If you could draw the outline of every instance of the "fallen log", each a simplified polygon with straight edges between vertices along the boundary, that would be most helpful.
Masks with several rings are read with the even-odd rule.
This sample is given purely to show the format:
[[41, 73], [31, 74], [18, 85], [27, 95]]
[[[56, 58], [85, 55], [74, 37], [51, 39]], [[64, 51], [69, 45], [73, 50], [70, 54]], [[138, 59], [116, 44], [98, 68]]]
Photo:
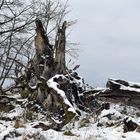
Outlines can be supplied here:
[[107, 89], [97, 92], [99, 93], [95, 95], [96, 99], [99, 99], [105, 101], [109, 101], [115, 103], [116, 103], [120, 102], [125, 104], [128, 105], [140, 108], [140, 84], [136, 84], [135, 82], [135, 84], [131, 83], [121, 80], [115, 80], [109, 79], [107, 83]]

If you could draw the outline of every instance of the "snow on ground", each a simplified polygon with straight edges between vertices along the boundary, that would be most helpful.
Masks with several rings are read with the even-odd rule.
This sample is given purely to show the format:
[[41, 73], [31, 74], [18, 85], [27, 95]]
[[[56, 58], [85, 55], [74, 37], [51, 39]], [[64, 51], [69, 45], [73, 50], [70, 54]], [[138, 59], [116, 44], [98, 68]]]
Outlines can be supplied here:
[[[40, 123], [42, 123], [47, 126], [50, 123], [47, 121], [40, 121], [34, 120], [30, 121], [20, 120], [21, 125], [16, 128], [15, 125], [16, 120], [12, 121], [8, 121], [0, 120], [0, 140], [31, 140], [29, 139], [36, 140], [140, 140], [140, 134], [137, 130], [130, 132], [124, 133], [123, 130], [123, 125], [122, 121], [126, 116], [130, 116], [130, 113], [132, 118], [135, 122], [140, 123], [140, 117], [136, 115], [136, 110], [132, 107], [127, 107], [122, 105], [118, 105], [112, 104], [109, 110], [104, 110], [99, 114], [95, 118], [95, 114], [91, 114], [89, 115], [85, 113], [82, 114], [82, 116], [74, 120], [70, 123], [65, 126], [64, 127], [61, 131], [57, 131], [50, 129], [46, 130], [42, 130], [42, 128], [32, 128], [35, 126]], [[17, 106], [14, 112], [12, 117], [15, 116], [17, 117], [19, 114], [19, 118], [20, 116], [24, 110]], [[6, 114], [8, 116], [12, 115], [11, 112]], [[6, 138], [6, 135], [10, 136]]]
[[[69, 123], [63, 127], [61, 131], [58, 131], [51, 129], [51, 123], [47, 118], [44, 113], [40, 111], [41, 109], [39, 105], [33, 106], [37, 107], [40, 112], [36, 113], [36, 118], [34, 118], [30, 120], [26, 118], [27, 108], [23, 108], [20, 104], [14, 104], [15, 108], [8, 112], [0, 112], [0, 140], [140, 140], [140, 130], [136, 129], [133, 131], [128, 132], [124, 133], [124, 119], [127, 118], [127, 121], [132, 120], [132, 121], [140, 126], [140, 111], [136, 108], [120, 104], [115, 104], [111, 103], [110, 105], [110, 109], [98, 110], [90, 114], [81, 111], [81, 116], [77, 116]], [[63, 97], [64, 103], [66, 103], [69, 107], [69, 111], [75, 112], [75, 109], [66, 97], [64, 91], [60, 90], [59, 87], [58, 83], [54, 81], [54, 78], [58, 78], [61, 76], [63, 80], [64, 79], [66, 78], [62, 75], [57, 75], [56, 76], [50, 79], [47, 83], [49, 87], [53, 89], [62, 97]], [[19, 95], [20, 94], [17, 94], [11, 97], [16, 98], [19, 103], [26, 104], [27, 100], [28, 99], [21, 99]], [[121, 84], [121, 88], [124, 90], [129, 90], [125, 88], [124, 89], [122, 85]], [[93, 89], [96, 90], [100, 90], [98, 87], [97, 89]], [[79, 83], [81, 83], [81, 79], [80, 78]], [[10, 94], [8, 97], [10, 98]], [[30, 111], [29, 114], [27, 115], [30, 115]], [[133, 90], [133, 88], [130, 89]]]

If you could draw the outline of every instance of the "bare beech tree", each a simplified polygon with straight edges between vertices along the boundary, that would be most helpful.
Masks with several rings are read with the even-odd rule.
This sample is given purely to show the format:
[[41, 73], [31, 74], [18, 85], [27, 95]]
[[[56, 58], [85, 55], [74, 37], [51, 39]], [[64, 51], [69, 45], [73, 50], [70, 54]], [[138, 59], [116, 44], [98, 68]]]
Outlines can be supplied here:
[[33, 41], [34, 43], [35, 30], [35, 26], [34, 22], [37, 18], [41, 19], [42, 23], [45, 28], [45, 34], [47, 34], [50, 41], [50, 42], [56, 39], [55, 35], [57, 31], [57, 29], [62, 22], [64, 17], [70, 11], [67, 11], [67, 2], [64, 4], [60, 3], [60, 1], [44, 0], [29, 0], [28, 2], [19, 0], [2, 0], [0, 3], [0, 88], [1, 92], [4, 92], [3, 85], [10, 79], [16, 80], [17, 83], [19, 78], [25, 71], [26, 73], [26, 68], [27, 68], [34, 57], [35, 53], [34, 46]]
[[[63, 5], [60, 1], [46, 0], [31, 0], [27, 2], [21, 2], [21, 0], [3, 0], [0, 4], [0, 36], [1, 34], [0, 42], [0, 55], [1, 59], [0, 64], [0, 93], [5, 94], [6, 97], [6, 92], [14, 88], [19, 88], [18, 93], [24, 98], [22, 95], [25, 94], [27, 99], [28, 99], [26, 103], [30, 105], [30, 101], [36, 104], [40, 104], [41, 108], [47, 111], [46, 115], [52, 119], [54, 125], [57, 124], [52, 118], [57, 118], [61, 123], [60, 128], [67, 123], [77, 115], [81, 115], [79, 110], [90, 111], [84, 105], [83, 98], [79, 96], [84, 90], [84, 81], [75, 71], [80, 65], [75, 66], [73, 70], [68, 69], [66, 63], [66, 54], [67, 52], [74, 56], [76, 55], [70, 52], [76, 49], [74, 48], [66, 48], [68, 44], [67, 43], [67, 29], [76, 22], [69, 22], [65, 20], [65, 17], [68, 12], [67, 7], [68, 6], [67, 1]], [[8, 80], [14, 80], [15, 84], [7, 88], [3, 87], [10, 81]]]

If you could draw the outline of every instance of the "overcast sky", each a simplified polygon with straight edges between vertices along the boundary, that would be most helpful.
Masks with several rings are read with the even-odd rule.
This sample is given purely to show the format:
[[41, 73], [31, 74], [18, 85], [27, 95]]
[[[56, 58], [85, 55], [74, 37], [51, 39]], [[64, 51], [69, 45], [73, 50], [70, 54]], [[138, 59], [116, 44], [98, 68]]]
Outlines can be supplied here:
[[122, 79], [131, 81], [140, 82], [140, 0], [68, 0], [72, 8], [72, 12], [70, 14], [70, 19], [77, 19], [78, 21], [77, 25], [75, 25], [72, 33], [71, 38], [73, 41], [80, 42], [80, 51], [79, 53], [80, 57], [76, 63], [82, 65], [79, 69], [80, 74], [84, 77], [89, 84], [95, 86], [103, 86], [106, 82], [108, 78]]

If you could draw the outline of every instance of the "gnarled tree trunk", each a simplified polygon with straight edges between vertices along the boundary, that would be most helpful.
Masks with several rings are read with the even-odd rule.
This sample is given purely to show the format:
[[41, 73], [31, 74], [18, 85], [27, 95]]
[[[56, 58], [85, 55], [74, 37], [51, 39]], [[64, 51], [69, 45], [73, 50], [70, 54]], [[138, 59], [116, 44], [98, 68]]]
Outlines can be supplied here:
[[[36, 20], [36, 33], [35, 40], [36, 56], [33, 62], [34, 71], [33, 76], [31, 76], [30, 82], [32, 86], [29, 87], [31, 88], [37, 85], [34, 89], [35, 97], [36, 101], [42, 104], [42, 106], [52, 114], [52, 115], [57, 114], [56, 116], [62, 121], [62, 125], [68, 122], [78, 113], [74, 106], [76, 103], [78, 109], [80, 103], [81, 103], [78, 96], [79, 91], [78, 90], [78, 85], [74, 81], [78, 80], [81, 81], [80, 78], [76, 73], [68, 72], [66, 66], [65, 61], [66, 39], [66, 32], [67, 22], [65, 21], [63, 22], [62, 27], [59, 27], [57, 33], [55, 41], [54, 46], [49, 43], [49, 39], [46, 33], [40, 20]], [[75, 88], [73, 90], [73, 87], [77, 87]], [[34, 82], [31, 81], [36, 81]]]

